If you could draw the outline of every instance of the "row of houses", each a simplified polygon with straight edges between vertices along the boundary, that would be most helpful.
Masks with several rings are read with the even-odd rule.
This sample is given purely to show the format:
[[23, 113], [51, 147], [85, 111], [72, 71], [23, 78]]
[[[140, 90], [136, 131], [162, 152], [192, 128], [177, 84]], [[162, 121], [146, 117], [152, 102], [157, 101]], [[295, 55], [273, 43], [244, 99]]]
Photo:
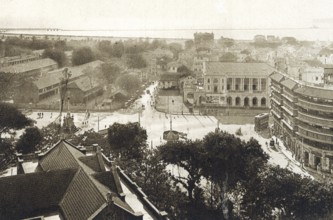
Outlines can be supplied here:
[[64, 78], [63, 74], [66, 69], [70, 75], [68, 82], [67, 90], [69, 99], [72, 104], [83, 103], [91, 98], [101, 94], [103, 91], [103, 87], [95, 77], [91, 77], [88, 72], [97, 68], [104, 62], [97, 60], [79, 66], [69, 67], [58, 69], [44, 73], [42, 77], [37, 80], [23, 80], [20, 85], [16, 87], [13, 99], [15, 103], [36, 103], [48, 97], [53, 96], [59, 94], [62, 87], [61, 84], [63, 78]]

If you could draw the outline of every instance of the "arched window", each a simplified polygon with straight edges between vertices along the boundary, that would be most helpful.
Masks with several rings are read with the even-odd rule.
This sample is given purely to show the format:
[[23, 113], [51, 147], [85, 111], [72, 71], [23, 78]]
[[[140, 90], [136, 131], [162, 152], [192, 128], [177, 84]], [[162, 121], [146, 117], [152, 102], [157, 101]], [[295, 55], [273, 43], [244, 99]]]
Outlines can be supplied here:
[[240, 97], [236, 97], [236, 106], [240, 106], [241, 102], [240, 104], [241, 100]]
[[253, 106], [257, 106], [258, 105], [258, 101], [256, 97], [255, 96], [252, 100], [252, 104]]
[[246, 97], [244, 99], [244, 106], [249, 106], [249, 99], [250, 98]]
[[264, 96], [261, 100], [261, 106], [266, 106], [266, 98]]
[[227, 103], [230, 107], [232, 104], [232, 97], [228, 97], [227, 99]]

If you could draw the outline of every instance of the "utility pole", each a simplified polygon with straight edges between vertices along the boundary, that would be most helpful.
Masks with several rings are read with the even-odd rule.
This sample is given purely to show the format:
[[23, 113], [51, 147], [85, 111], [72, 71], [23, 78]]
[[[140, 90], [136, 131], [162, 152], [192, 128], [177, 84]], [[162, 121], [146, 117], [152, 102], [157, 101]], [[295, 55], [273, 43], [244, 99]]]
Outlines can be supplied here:
[[62, 121], [62, 115], [64, 104], [65, 99], [67, 91], [68, 82], [71, 75], [71, 72], [67, 69], [69, 68], [65, 68], [62, 72], [63, 73], [63, 77], [60, 78], [59, 86], [60, 104], [60, 111], [59, 118], [60, 132], [61, 136], [63, 135], [62, 132], [63, 132], [61, 123]]

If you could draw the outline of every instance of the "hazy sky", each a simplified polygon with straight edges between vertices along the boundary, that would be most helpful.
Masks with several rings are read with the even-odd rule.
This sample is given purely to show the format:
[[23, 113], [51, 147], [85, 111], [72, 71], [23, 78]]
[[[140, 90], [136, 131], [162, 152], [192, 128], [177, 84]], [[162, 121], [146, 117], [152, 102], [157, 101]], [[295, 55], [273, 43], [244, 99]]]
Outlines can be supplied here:
[[50, 27], [68, 29], [164, 29], [207, 29], [230, 28], [279, 28], [312, 27], [314, 20], [318, 23], [333, 24], [333, 0], [297, 0], [0, 0], [0, 27], [12, 27], [43, 28]]

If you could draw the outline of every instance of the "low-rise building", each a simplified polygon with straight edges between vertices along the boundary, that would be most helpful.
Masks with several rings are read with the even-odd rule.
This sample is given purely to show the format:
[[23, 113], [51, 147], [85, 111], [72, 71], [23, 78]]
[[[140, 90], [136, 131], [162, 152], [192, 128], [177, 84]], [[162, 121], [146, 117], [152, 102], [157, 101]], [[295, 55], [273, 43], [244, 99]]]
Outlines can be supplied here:
[[0, 58], [0, 67], [12, 66], [13, 65], [25, 63], [40, 59], [41, 56], [34, 54], [24, 54], [20, 56], [6, 57]]
[[179, 89], [179, 80], [181, 76], [180, 73], [168, 72], [166, 72], [160, 75], [159, 84], [159, 88], [162, 89]]
[[103, 94], [103, 87], [99, 84], [97, 80], [87, 76], [85, 76], [69, 83], [67, 89], [67, 97], [68, 97], [71, 104], [81, 104], [89, 102], [89, 100], [91, 100], [96, 97]]
[[103, 219], [136, 220], [153, 219], [167, 219], [167, 214], [158, 210], [148, 199], [142, 191], [120, 168], [115, 166], [107, 159], [98, 146], [93, 146], [92, 152], [87, 152], [87, 148], [78, 147], [62, 139], [45, 152], [27, 156], [23, 155], [18, 155], [18, 160], [17, 171], [18, 175], [0, 178], [0, 190], [1, 196], [0, 219], [49, 219], [62, 220]]
[[58, 64], [53, 60], [49, 58], [45, 58], [45, 59], [34, 60], [29, 62], [21, 63], [5, 67], [0, 68], [0, 72], [10, 73], [15, 74], [17, 74], [23, 77], [39, 77], [48, 72], [58, 68]]
[[88, 69], [94, 70], [96, 67], [100, 66], [103, 62], [99, 60], [84, 64], [79, 66], [63, 68], [52, 71], [46, 73], [36, 81], [32, 80], [25, 80], [21, 81], [19, 85], [16, 86], [13, 99], [15, 103], [36, 103], [41, 100], [50, 96], [59, 94], [60, 82], [63, 77], [63, 73], [66, 68], [70, 74], [69, 83], [73, 82], [85, 76], [86, 74], [85, 70]]

